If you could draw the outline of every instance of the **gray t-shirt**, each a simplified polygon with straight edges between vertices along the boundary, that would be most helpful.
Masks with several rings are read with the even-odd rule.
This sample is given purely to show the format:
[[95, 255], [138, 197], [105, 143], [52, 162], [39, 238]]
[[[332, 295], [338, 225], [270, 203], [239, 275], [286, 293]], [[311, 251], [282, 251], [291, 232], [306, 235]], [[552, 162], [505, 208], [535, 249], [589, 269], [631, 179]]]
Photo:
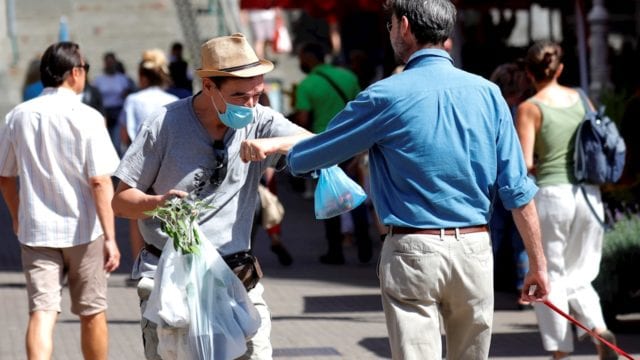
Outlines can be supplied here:
[[[214, 149], [214, 142], [197, 118], [192, 106], [193, 96], [167, 105], [146, 121], [125, 155], [114, 175], [128, 185], [149, 194], [163, 194], [172, 189], [186, 191], [210, 203], [214, 208], [201, 214], [198, 222], [206, 238], [224, 255], [250, 249], [250, 236], [258, 194], [257, 187], [264, 170], [278, 160], [279, 155], [275, 154], [260, 162], [245, 163], [240, 160], [239, 151], [241, 142], [246, 139], [264, 138], [294, 135], [304, 130], [292, 123], [281, 114], [267, 107], [256, 105], [254, 120], [244, 128], [236, 130], [229, 128], [224, 137], [224, 149]], [[137, 221], [144, 241], [162, 250], [168, 237], [161, 231], [159, 220], [148, 218]], [[152, 276], [157, 259], [144, 250], [133, 268], [133, 276]], [[215, 187], [211, 180], [215, 168], [222, 156], [226, 158], [226, 176], [219, 186]]]

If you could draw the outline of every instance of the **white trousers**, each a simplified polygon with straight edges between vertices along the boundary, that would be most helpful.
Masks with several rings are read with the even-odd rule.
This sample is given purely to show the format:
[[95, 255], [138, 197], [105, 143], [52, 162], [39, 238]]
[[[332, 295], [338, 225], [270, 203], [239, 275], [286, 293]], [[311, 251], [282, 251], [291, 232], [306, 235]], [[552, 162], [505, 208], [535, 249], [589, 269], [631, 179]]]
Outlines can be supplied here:
[[[604, 234], [604, 230], [589, 207], [579, 185], [563, 184], [562, 185], [544, 186], [540, 188], [535, 198], [539, 217], [544, 251], [547, 261], [550, 292], [548, 299], [560, 309], [571, 314], [588, 328], [606, 328], [598, 295], [590, 283], [598, 276]], [[572, 352], [574, 348], [571, 324], [564, 318], [554, 312], [543, 304], [537, 302], [534, 306], [545, 351], [555, 351]], [[598, 186], [583, 185], [589, 201], [600, 219], [604, 219], [604, 211]], [[586, 333], [578, 328], [578, 335], [582, 336]]]
[[390, 235], [386, 237], [380, 259], [379, 274], [383, 305], [393, 360], [442, 360], [442, 347], [440, 323], [441, 317], [446, 335], [447, 359], [488, 359], [493, 313], [493, 259], [490, 236], [486, 231], [455, 236], [419, 235]]

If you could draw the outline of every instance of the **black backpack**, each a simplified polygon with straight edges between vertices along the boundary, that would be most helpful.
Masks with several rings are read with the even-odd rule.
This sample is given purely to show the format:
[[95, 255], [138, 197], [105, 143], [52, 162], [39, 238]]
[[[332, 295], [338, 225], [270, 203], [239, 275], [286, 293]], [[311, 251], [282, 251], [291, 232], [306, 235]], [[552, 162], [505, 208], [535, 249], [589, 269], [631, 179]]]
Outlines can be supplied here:
[[597, 112], [591, 108], [585, 94], [581, 89], [577, 89], [580, 95], [586, 113], [584, 119], [577, 129], [575, 138], [574, 159], [574, 174], [578, 182], [598, 185], [608, 183], [615, 183], [621, 177], [625, 162], [626, 147], [623, 139], [620, 135], [615, 124], [609, 117], [605, 115], [603, 106]]

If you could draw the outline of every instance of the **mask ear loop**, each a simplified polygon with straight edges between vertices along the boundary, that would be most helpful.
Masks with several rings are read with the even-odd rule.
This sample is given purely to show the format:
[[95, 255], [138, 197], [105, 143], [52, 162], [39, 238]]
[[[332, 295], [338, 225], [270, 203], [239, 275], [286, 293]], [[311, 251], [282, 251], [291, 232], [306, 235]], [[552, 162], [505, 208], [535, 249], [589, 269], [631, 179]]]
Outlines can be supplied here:
[[[222, 114], [217, 107], [213, 98], [213, 96], [210, 97], [213, 106], [215, 110], [218, 115]], [[216, 87], [215, 86], [215, 90], [219, 93], [219, 95], [223, 101], [224, 102], [226, 102], [223, 96], [222, 95], [220, 90]]]
[[214, 108], [214, 109], [218, 115], [222, 115], [221, 114], [218, 109], [216, 105], [215, 104], [215, 100], [214, 102], [213, 97], [210, 97], [211, 102]]

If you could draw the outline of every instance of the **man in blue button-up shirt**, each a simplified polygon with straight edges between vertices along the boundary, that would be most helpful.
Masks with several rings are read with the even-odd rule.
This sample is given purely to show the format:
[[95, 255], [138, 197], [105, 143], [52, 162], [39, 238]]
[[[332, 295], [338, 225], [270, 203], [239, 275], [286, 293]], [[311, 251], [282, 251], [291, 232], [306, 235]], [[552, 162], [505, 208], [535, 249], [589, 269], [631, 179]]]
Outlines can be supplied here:
[[407, 64], [403, 72], [374, 84], [364, 91], [330, 122], [327, 131], [294, 146], [288, 155], [288, 163], [293, 174], [301, 174], [336, 164], [368, 149], [371, 169], [371, 194], [381, 221], [391, 229], [383, 246], [379, 270], [384, 309], [394, 359], [440, 359], [442, 352], [439, 323], [441, 316], [447, 336], [447, 357], [451, 359], [482, 359], [488, 357], [493, 309], [492, 259], [491, 244], [486, 228], [490, 215], [492, 199], [497, 195], [512, 213], [525, 242], [531, 264], [521, 297], [527, 301], [541, 301], [548, 292], [545, 259], [541, 248], [539, 224], [533, 199], [537, 189], [527, 173], [508, 107], [498, 88], [487, 80], [455, 68], [443, 45], [454, 26], [456, 10], [449, 0], [389, 0], [387, 4], [391, 14], [390, 39], [397, 58]]

